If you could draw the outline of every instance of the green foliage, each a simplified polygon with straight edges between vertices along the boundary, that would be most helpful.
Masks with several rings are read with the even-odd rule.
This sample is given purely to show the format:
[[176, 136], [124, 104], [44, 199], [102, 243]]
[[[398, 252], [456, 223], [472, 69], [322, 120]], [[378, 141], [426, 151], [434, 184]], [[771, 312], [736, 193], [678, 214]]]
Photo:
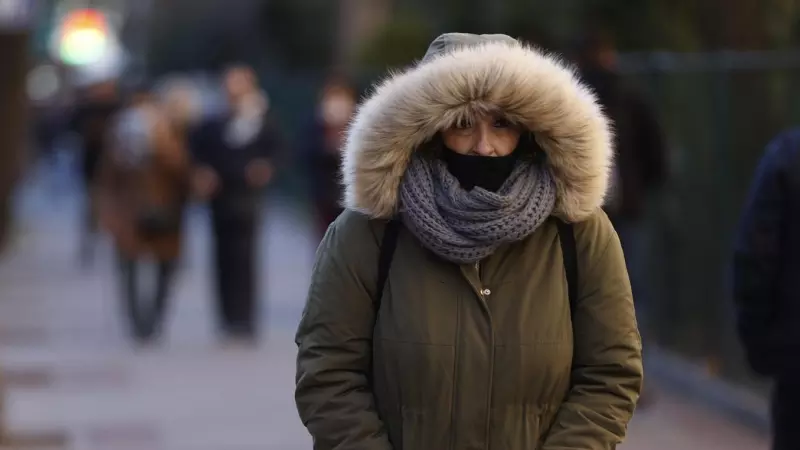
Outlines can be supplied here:
[[359, 64], [371, 70], [382, 70], [405, 66], [421, 58], [424, 54], [429, 44], [435, 36], [431, 29], [421, 18], [411, 14], [405, 14], [396, 17], [385, 26], [371, 39], [365, 45], [360, 53]]
[[147, 64], [153, 74], [192, 69], [209, 65], [217, 48], [225, 41], [217, 39], [217, 34], [210, 24], [209, 16], [213, 17], [213, 3], [209, 1], [183, 0], [175, 0], [162, 3], [159, 7], [154, 9], [154, 14], [151, 19], [149, 43], [147, 53]]
[[282, 64], [292, 69], [312, 69], [326, 67], [331, 63], [336, 41], [335, 28], [338, 24], [338, 2], [330, 0], [270, 0], [264, 4], [259, 16], [259, 26], [261, 37], [276, 53]]

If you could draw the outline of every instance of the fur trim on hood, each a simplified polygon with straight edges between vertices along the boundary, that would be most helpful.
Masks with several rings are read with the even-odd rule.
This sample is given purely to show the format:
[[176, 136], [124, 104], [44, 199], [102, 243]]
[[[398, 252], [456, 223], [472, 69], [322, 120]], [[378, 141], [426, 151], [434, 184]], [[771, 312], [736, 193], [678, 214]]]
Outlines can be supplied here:
[[434, 43], [456, 38], [461, 44], [448, 45], [433, 54], [431, 50], [419, 64], [382, 82], [359, 108], [348, 131], [342, 166], [346, 207], [374, 218], [389, 218], [397, 212], [399, 186], [413, 152], [441, 131], [463, 118], [488, 113], [497, 113], [531, 130], [544, 152], [557, 184], [556, 216], [574, 222], [584, 220], [602, 205], [608, 184], [613, 155], [612, 135], [609, 123], [589, 88], [579, 82], [575, 73], [556, 58], [542, 53], [506, 36], [501, 38], [456, 34], [439, 37]]

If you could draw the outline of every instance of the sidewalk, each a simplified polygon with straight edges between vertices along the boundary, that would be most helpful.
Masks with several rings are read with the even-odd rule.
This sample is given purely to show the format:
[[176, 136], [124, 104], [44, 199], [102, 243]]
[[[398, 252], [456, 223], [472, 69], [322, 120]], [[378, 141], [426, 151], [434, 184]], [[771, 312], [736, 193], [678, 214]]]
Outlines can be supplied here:
[[[0, 263], [0, 362], [10, 385], [6, 417], [12, 431], [53, 431], [64, 434], [74, 450], [310, 450], [312, 444], [297, 416], [293, 400], [294, 352], [292, 333], [302, 308], [313, 251], [309, 227], [289, 210], [278, 205], [270, 211], [265, 228], [264, 250], [266, 255], [264, 293], [271, 307], [262, 314], [270, 332], [258, 350], [221, 347], [214, 336], [207, 260], [206, 222], [199, 216], [193, 217], [187, 252], [171, 314], [169, 332], [162, 347], [134, 350], [123, 336], [109, 249], [100, 254], [95, 268], [84, 272], [76, 264], [74, 217], [65, 206], [62, 211], [45, 207], [25, 209], [29, 228]], [[717, 417], [710, 411], [664, 393], [654, 408], [639, 413], [631, 425], [629, 440], [620, 450], [767, 450], [766, 441]]]
[[213, 304], [210, 295], [207, 228], [203, 215], [194, 213], [165, 341], [159, 348], [134, 349], [123, 332], [110, 249], [102, 245], [95, 267], [84, 271], [78, 266], [75, 242], [77, 218], [65, 208], [53, 210], [39, 206], [26, 207], [26, 227], [0, 264], [0, 366], [10, 387], [5, 416], [11, 431], [23, 434], [51, 433], [66, 435], [71, 450], [202, 450], [309, 449], [312, 444], [297, 416], [293, 398], [294, 370], [293, 330], [301, 312], [314, 249], [304, 223], [279, 207], [265, 223], [263, 298], [270, 302], [261, 315], [267, 333], [258, 349], [222, 347], [214, 333]]

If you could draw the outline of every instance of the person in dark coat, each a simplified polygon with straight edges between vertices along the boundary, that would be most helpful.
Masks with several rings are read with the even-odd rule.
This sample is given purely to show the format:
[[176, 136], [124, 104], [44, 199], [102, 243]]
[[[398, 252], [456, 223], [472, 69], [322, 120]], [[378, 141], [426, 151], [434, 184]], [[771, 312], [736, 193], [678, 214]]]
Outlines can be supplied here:
[[618, 230], [639, 227], [649, 196], [663, 186], [668, 174], [668, 153], [666, 139], [655, 110], [649, 103], [644, 95], [627, 82], [619, 72], [617, 66], [618, 58], [614, 40], [610, 35], [600, 30], [590, 30], [579, 43], [577, 57], [581, 78], [593, 89], [605, 111], [614, 123], [616, 156], [610, 195], [604, 208]]
[[757, 168], [748, 198], [744, 207], [736, 241], [733, 260], [733, 293], [737, 314], [737, 329], [750, 365], [757, 373], [771, 378], [775, 381], [772, 402], [773, 450], [797, 449], [800, 442], [800, 430], [797, 426], [800, 415], [796, 408], [800, 398], [800, 384], [796, 375], [800, 369], [800, 285], [797, 278], [800, 273], [800, 128], [782, 134], [770, 143]]
[[255, 339], [257, 331], [256, 295], [256, 279], [257, 235], [263, 190], [273, 178], [275, 163], [280, 145], [280, 139], [268, 113], [269, 105], [265, 94], [258, 87], [255, 74], [250, 68], [236, 66], [225, 72], [225, 85], [230, 107], [225, 113], [204, 121], [193, 137], [192, 146], [197, 165], [193, 179], [195, 189], [199, 196], [210, 201], [215, 248], [214, 255], [220, 323], [223, 333], [229, 337], [251, 341]]
[[341, 205], [343, 191], [339, 167], [341, 163], [341, 151], [344, 143], [346, 128], [355, 111], [356, 95], [352, 87], [344, 79], [333, 77], [328, 80], [322, 91], [318, 108], [308, 134], [305, 153], [310, 174], [311, 188], [318, 227], [319, 236], [322, 237], [328, 227], [344, 209]]

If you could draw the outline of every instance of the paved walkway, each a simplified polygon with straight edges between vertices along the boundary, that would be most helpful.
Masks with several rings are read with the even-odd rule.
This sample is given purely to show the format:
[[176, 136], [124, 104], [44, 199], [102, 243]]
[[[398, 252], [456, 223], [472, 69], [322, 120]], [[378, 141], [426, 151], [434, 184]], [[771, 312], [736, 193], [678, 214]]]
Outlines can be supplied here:
[[[76, 263], [74, 202], [69, 196], [52, 204], [35, 191], [25, 195], [21, 207], [25, 229], [0, 265], [0, 366], [5, 372], [10, 389], [5, 419], [15, 433], [51, 431], [64, 436], [72, 450], [309, 450], [311, 443], [298, 419], [293, 402], [294, 348], [291, 335], [302, 307], [313, 249], [306, 222], [288, 209], [275, 205], [265, 225], [265, 260], [264, 299], [271, 303], [262, 320], [270, 329], [259, 349], [240, 349], [221, 346], [214, 337], [206, 254], [208, 249], [207, 226], [202, 214], [193, 214], [186, 256], [172, 310], [169, 331], [163, 346], [151, 349], [134, 349], [123, 336], [109, 248], [104, 246], [93, 269], [83, 270]], [[664, 394], [655, 408], [639, 413], [630, 428], [630, 438], [622, 450], [767, 450], [764, 440], [719, 418], [703, 408]]]

